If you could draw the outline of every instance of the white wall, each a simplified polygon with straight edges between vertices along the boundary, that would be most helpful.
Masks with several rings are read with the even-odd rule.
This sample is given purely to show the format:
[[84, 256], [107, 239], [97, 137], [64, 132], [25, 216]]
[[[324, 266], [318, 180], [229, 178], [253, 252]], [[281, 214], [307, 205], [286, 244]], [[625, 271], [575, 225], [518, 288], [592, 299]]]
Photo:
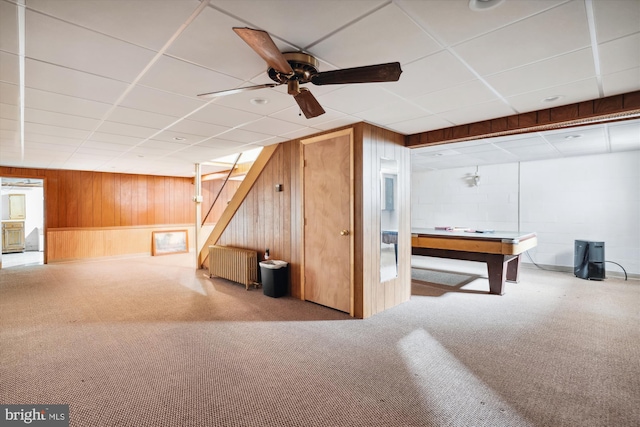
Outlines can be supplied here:
[[[412, 173], [412, 227], [459, 226], [505, 230], [535, 231], [538, 235], [538, 246], [529, 252], [534, 261], [540, 264], [567, 267], [573, 267], [574, 240], [579, 239], [605, 242], [605, 259], [619, 263], [631, 274], [640, 274], [640, 151], [609, 154], [487, 166], [480, 166], [478, 173], [482, 178], [478, 187], [470, 185], [470, 178], [475, 172], [475, 167]], [[607, 263], [607, 272], [618, 275], [623, 271], [615, 264]], [[525, 256], [522, 262], [529, 262]]]

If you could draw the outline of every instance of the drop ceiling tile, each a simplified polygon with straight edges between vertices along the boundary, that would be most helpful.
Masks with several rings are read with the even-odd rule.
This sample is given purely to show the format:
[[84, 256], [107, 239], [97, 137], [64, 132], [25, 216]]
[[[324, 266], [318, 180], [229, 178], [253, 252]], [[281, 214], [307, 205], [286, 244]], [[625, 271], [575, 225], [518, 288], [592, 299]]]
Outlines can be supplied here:
[[[384, 7], [341, 30], [331, 35], [311, 48], [312, 53], [339, 68], [362, 66], [380, 63], [394, 62], [407, 63], [441, 50], [441, 46], [436, 42], [418, 26], [404, 12], [392, 3]], [[397, 48], [402, 45], [402, 49]]]
[[0, 51], [0, 81], [13, 84], [18, 85], [20, 81], [19, 66], [19, 57], [16, 55]]
[[167, 130], [176, 134], [179, 138], [181, 134], [194, 135], [200, 136], [200, 139], [220, 134], [230, 129], [229, 127], [216, 125], [199, 121], [185, 119], [178, 122]]
[[177, 142], [185, 146], [193, 144], [196, 144], [205, 139], [209, 137], [207, 136], [190, 134], [183, 132], [176, 132], [170, 129], [154, 134], [151, 140], [158, 141]]
[[216, 157], [221, 157], [228, 154], [233, 153], [241, 152], [243, 147], [247, 144], [240, 142], [232, 141], [223, 139], [219, 137], [215, 137], [201, 142], [197, 144], [198, 146], [205, 147], [215, 150], [219, 150], [219, 152], [211, 155], [214, 156], [209, 159], [210, 160]]
[[415, 103], [401, 100], [392, 103], [386, 104], [360, 112], [354, 115], [366, 121], [377, 123], [380, 125], [397, 122], [403, 119], [413, 119], [427, 115], [431, 113]]
[[438, 113], [441, 118], [454, 124], [457, 125], [476, 122], [486, 120], [497, 117], [503, 117], [515, 114], [514, 110], [499, 100], [489, 102], [461, 107], [454, 110]]
[[77, 129], [90, 131], [96, 128], [100, 122], [99, 120], [91, 118], [82, 117], [54, 112], [30, 108], [25, 108], [25, 123], [37, 123], [63, 127], [73, 129]]
[[609, 149], [605, 141], [595, 141], [586, 143], [575, 141], [576, 142], [570, 141], [572, 142], [567, 142], [554, 144], [557, 150], [564, 154], [580, 155], [584, 155], [600, 153], [607, 153]]
[[181, 149], [188, 145], [173, 141], [161, 140], [157, 140], [149, 140], [135, 147], [134, 150], [139, 153], [149, 150], [149, 152], [160, 151], [165, 152], [173, 152]]
[[483, 83], [479, 80], [474, 80], [469, 82], [414, 98], [411, 100], [432, 113], [439, 113], [462, 108], [491, 101], [496, 99], [496, 95]]
[[118, 98], [127, 88], [127, 84], [114, 80], [38, 61], [27, 59], [25, 67], [25, 88], [31, 88], [106, 103], [114, 103]]
[[[18, 121], [20, 116], [20, 112], [18, 106], [8, 104], [0, 103], [0, 119], [6, 119], [14, 121]], [[0, 129], [2, 129], [2, 126], [0, 126]]]
[[523, 19], [560, 4], [565, 0], [506, 1], [496, 8], [488, 11], [477, 12], [470, 9], [468, 1], [432, 1], [410, 0], [397, 0], [398, 5], [408, 12], [425, 28], [439, 40], [450, 46], [492, 31]]
[[[154, 88], [168, 91], [190, 97], [195, 97], [199, 94], [219, 91], [236, 88], [242, 85], [243, 81], [182, 60], [163, 55], [148, 71], [140, 81], [140, 84]], [[203, 98], [202, 101], [209, 101]], [[175, 77], [180, 75], [180, 79]]]
[[[119, 2], [116, 8], [111, 2], [100, 0], [57, 0], [53, 2], [49, 0], [29, 0], [28, 7], [61, 19], [128, 42], [157, 50], [163, 46], [199, 5], [198, 0], [155, 0], [151, 3], [144, 1], [133, 1]], [[153, 23], [153, 25], [141, 25], [141, 23]]]
[[[232, 16], [242, 16], [250, 26], [268, 31], [274, 37], [285, 40], [302, 49], [323, 38], [327, 35], [369, 13], [384, 4], [386, 0], [370, 0], [366, 2], [337, 0], [324, 0], [320, 2], [280, 0], [262, 0], [258, 2], [254, 0], [217, 0], [214, 5]], [[274, 15], [273, 11], [283, 11], [289, 16], [297, 19], [283, 19], [279, 13]]]
[[[597, 79], [591, 78], [572, 83], [544, 89], [509, 97], [507, 99], [510, 105], [517, 110], [517, 112], [521, 113], [560, 106], [582, 101], [586, 99], [594, 99], [599, 97]], [[562, 96], [558, 101], [550, 103], [542, 102], [545, 98], [557, 95]]]
[[281, 135], [297, 131], [303, 128], [303, 126], [287, 121], [280, 120], [272, 117], [266, 117], [242, 126], [241, 129], [255, 132], [259, 132], [271, 136]]
[[18, 37], [17, 6], [8, 2], [0, 2], [0, 51], [12, 53], [17, 55], [19, 52], [18, 41]]
[[510, 151], [514, 148], [537, 146], [543, 146], [550, 147], [550, 144], [542, 137], [538, 135], [525, 134], [516, 136], [496, 138], [490, 140], [492, 144], [502, 149]]
[[516, 162], [520, 160], [519, 157], [512, 153], [500, 150], [493, 150], [491, 151], [481, 151], [470, 154], [473, 158], [481, 160], [487, 164], [491, 164], [512, 162]]
[[110, 106], [109, 104], [55, 93], [31, 88], [25, 88], [25, 104], [30, 108], [34, 109], [61, 113], [79, 117], [99, 119], [104, 117], [109, 110]]
[[570, 2], [517, 22], [487, 34], [455, 46], [455, 51], [473, 68], [481, 75], [488, 75], [584, 48], [590, 46], [590, 39], [584, 2]]
[[402, 134], [409, 135], [449, 127], [453, 124], [435, 115], [427, 115], [408, 120], [404, 120], [388, 124], [387, 127]]
[[606, 43], [599, 44], [598, 47], [602, 74], [610, 74], [628, 69], [640, 67], [640, 28], [639, 32], [633, 35], [614, 40]]
[[205, 104], [205, 102], [200, 100], [141, 86], [136, 86], [125, 98], [121, 104], [122, 106], [145, 111], [169, 116], [182, 117], [186, 115]]
[[303, 128], [298, 132], [291, 133], [286, 135], [287, 139], [294, 139], [302, 137], [311, 135], [320, 131], [330, 130], [360, 122], [362, 120], [354, 116], [346, 115], [342, 115], [335, 118], [332, 118], [326, 121], [320, 122], [315, 122], [312, 127]]
[[175, 42], [168, 49], [167, 54], [174, 56], [224, 74], [243, 80], [248, 80], [254, 76], [266, 70], [266, 66], [263, 60], [233, 31], [231, 27], [245, 27], [245, 23], [221, 13], [210, 6], [204, 10], [185, 30]]
[[46, 135], [78, 140], [84, 140], [90, 135], [90, 131], [86, 130], [72, 129], [68, 128], [37, 123], [32, 123], [26, 122], [24, 127], [25, 133], [36, 133]]
[[485, 77], [485, 80], [503, 96], [507, 97], [519, 94], [561, 85], [588, 78], [595, 77], [596, 73], [594, 68], [593, 55], [591, 49], [587, 48], [552, 58]]
[[640, 2], [636, 1], [620, 0], [594, 0], [593, 5], [595, 18], [596, 36], [599, 42], [604, 42], [625, 36], [640, 31]]
[[136, 138], [144, 139], [150, 137], [160, 130], [150, 128], [120, 123], [105, 121], [98, 127], [97, 132]]
[[473, 73], [461, 62], [448, 51], [442, 51], [406, 65], [402, 65], [403, 72], [400, 77], [399, 81], [385, 86], [390, 91], [404, 97], [412, 98], [461, 84], [476, 79]]
[[1, 102], [5, 104], [14, 105], [18, 106], [20, 102], [19, 88], [18, 85], [0, 82], [0, 98]]
[[189, 119], [202, 122], [230, 127], [234, 127], [257, 120], [262, 117], [261, 115], [233, 108], [225, 107], [214, 102], [209, 104], [205, 107], [190, 115]]
[[233, 129], [218, 136], [222, 139], [234, 142], [246, 144], [251, 143], [258, 143], [270, 137], [270, 135], [238, 129]]
[[82, 147], [85, 149], [92, 149], [109, 151], [114, 152], [124, 152], [131, 149], [131, 145], [108, 142], [99, 141], [95, 140], [88, 140], [82, 143]]
[[74, 138], [66, 136], [61, 136], [44, 133], [45, 129], [37, 129], [42, 132], [33, 132], [29, 131], [29, 126], [25, 130], [25, 143], [35, 142], [39, 143], [57, 145], [65, 145], [75, 147], [81, 145], [84, 139], [82, 138]]
[[383, 89], [378, 85], [374, 83], [360, 84], [347, 85], [322, 96], [316, 96], [321, 105], [346, 114], [352, 114], [369, 109], [373, 105], [380, 103], [391, 103], [399, 101], [399, 97]]
[[513, 146], [507, 149], [509, 152], [521, 159], [521, 161], [526, 161], [535, 159], [546, 158], [558, 157], [559, 153], [554, 147], [549, 144], [536, 144], [538, 145], [533, 145]]
[[[29, 29], [29, 35], [26, 39], [26, 55], [30, 58], [101, 76], [107, 77], [122, 81], [132, 82], [151, 60], [154, 56], [155, 52], [58, 20], [45, 15], [27, 10], [26, 17], [26, 25]], [[56, 33], [56, 38], [50, 35]]]
[[622, 122], [608, 125], [608, 129], [610, 145], [612, 151], [625, 151], [635, 149], [640, 149], [640, 121], [635, 121], [631, 122]]
[[127, 146], [134, 146], [142, 142], [144, 138], [120, 135], [100, 132], [95, 132], [91, 134], [90, 139], [92, 141], [103, 142], [117, 144]]
[[602, 76], [603, 95], [606, 97], [640, 90], [640, 67]]
[[[101, 157], [110, 158], [117, 156], [126, 150], [122, 149], [118, 150], [112, 150], [87, 146], [88, 145], [84, 144], [77, 149], [76, 153], [80, 154], [84, 154]], [[119, 145], [123, 148], [124, 146]]]
[[171, 154], [171, 157], [174, 158], [182, 159], [194, 164], [208, 161], [215, 153], [214, 149], [208, 147], [198, 146], [191, 146], [178, 150]]
[[20, 124], [19, 119], [7, 119], [4, 118], [0, 119], [0, 129], [7, 131], [18, 132], [20, 127], [19, 122]]

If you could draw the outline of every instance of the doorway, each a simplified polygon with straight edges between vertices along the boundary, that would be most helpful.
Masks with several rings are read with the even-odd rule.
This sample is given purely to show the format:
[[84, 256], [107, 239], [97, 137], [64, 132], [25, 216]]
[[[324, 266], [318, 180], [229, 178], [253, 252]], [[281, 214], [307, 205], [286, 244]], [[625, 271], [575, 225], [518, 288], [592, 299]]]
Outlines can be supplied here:
[[353, 131], [349, 129], [302, 141], [303, 208], [304, 228], [303, 233], [304, 245], [302, 285], [304, 299], [354, 315], [353, 284], [353, 220], [354, 216], [353, 191]]
[[5, 268], [29, 265], [36, 265], [45, 263], [44, 251], [45, 245], [44, 214], [44, 180], [31, 178], [0, 177], [0, 207], [2, 227], [1, 239], [2, 243], [2, 252], [0, 256], [0, 268]]

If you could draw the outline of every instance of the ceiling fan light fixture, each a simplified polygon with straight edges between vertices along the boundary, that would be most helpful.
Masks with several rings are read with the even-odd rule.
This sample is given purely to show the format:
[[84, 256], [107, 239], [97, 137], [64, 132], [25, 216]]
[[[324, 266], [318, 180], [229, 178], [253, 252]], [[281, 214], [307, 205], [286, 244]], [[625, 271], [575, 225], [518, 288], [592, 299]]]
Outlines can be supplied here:
[[469, 8], [473, 11], [486, 11], [497, 7], [505, 1], [503, 0], [469, 0]]

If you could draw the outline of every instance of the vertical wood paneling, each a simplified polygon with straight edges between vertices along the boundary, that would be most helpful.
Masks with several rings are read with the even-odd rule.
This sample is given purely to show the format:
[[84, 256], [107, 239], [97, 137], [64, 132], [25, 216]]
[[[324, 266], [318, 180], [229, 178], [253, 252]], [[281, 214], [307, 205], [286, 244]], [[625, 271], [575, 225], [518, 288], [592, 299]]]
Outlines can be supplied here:
[[92, 185], [92, 215], [91, 226], [94, 227], [99, 226], [102, 222], [102, 202], [103, 204], [102, 195], [102, 179], [104, 174], [100, 173], [98, 174], [93, 174]]
[[102, 174], [102, 219], [101, 226], [115, 226], [115, 210], [116, 202], [114, 188], [115, 176], [112, 174]]
[[122, 175], [120, 182], [120, 226], [132, 226], [132, 216], [133, 212], [132, 205], [132, 175]]
[[[191, 178], [102, 173], [81, 171], [10, 168], [0, 166], [0, 176], [21, 176], [42, 178], [46, 181], [45, 202], [46, 217], [44, 222], [48, 228], [101, 227], [164, 224], [183, 224], [192, 222], [195, 210], [191, 198]], [[168, 222], [170, 216], [163, 213], [171, 205], [179, 206], [171, 215], [172, 222]], [[164, 191], [167, 186], [171, 191]]]
[[79, 192], [78, 215], [78, 227], [88, 227], [92, 226], [94, 209], [93, 205], [94, 201], [93, 194], [93, 178], [95, 174], [88, 172], [81, 171], [79, 174]]
[[117, 200], [118, 202], [114, 204], [114, 216], [113, 225], [117, 226], [121, 226], [121, 219], [122, 215], [121, 208], [122, 210], [121, 203], [122, 205], [121, 196], [121, 187], [122, 187], [121, 183], [122, 179], [121, 175], [114, 175], [113, 187], [113, 191], [112, 196], [113, 200]]
[[[362, 317], [368, 317], [408, 300], [410, 296], [410, 249], [408, 237], [410, 233], [410, 176], [410, 161], [408, 149], [404, 147], [404, 136], [366, 124], [359, 124], [362, 128], [362, 176], [356, 179], [362, 181], [362, 204], [360, 213], [363, 225], [361, 259], [363, 267], [362, 300]], [[398, 204], [402, 212], [400, 217], [398, 251], [399, 249], [398, 278], [380, 284], [380, 245], [381, 183], [379, 177], [380, 157], [397, 160], [399, 168]]]

